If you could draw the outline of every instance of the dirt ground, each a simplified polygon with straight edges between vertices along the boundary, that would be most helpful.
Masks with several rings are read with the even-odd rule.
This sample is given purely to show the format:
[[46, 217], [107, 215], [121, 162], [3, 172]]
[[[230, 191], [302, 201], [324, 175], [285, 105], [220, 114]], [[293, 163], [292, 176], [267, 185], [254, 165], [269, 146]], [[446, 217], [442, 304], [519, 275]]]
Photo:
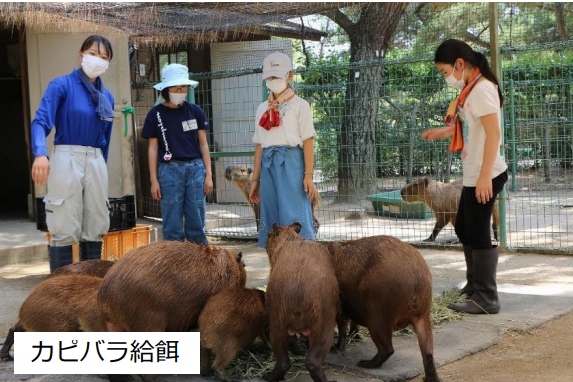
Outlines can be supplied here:
[[[444, 382], [478, 382], [573, 382], [573, 312], [547, 323], [530, 332], [521, 333], [511, 332], [505, 333], [499, 344], [450, 364], [438, 368], [438, 372]], [[423, 382], [423, 376], [409, 380], [409, 382]]]

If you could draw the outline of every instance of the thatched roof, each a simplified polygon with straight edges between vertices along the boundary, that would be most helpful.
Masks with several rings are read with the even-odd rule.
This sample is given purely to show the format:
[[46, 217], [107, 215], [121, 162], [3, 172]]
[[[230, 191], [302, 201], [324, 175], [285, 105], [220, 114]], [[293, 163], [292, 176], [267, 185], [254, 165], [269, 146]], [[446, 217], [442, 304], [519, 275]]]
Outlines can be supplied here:
[[184, 41], [207, 43], [233, 38], [239, 40], [250, 35], [268, 35], [319, 40], [325, 33], [308, 27], [304, 27], [287, 21], [295, 17], [324, 12], [334, 8], [349, 6], [352, 3], [310, 3], [306, 2], [260, 3], [122, 3], [115, 2], [99, 3], [90, 2], [84, 3], [33, 3], [12, 2], [0, 4], [0, 23], [11, 26], [24, 24], [39, 29], [56, 27], [66, 32], [73, 32], [85, 28], [85, 22], [94, 23], [109, 30], [109, 32], [126, 33], [139, 42], [160, 45], [170, 45]]

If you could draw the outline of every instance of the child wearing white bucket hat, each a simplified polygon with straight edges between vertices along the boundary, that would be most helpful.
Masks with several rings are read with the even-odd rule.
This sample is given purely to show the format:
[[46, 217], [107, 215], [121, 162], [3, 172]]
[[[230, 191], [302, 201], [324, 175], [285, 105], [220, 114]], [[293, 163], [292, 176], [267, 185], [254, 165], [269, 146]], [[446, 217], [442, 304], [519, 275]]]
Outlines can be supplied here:
[[206, 204], [204, 197], [212, 192], [213, 186], [209, 148], [207, 137], [209, 122], [203, 110], [198, 106], [185, 101], [190, 86], [197, 86], [198, 82], [190, 80], [187, 67], [179, 64], [169, 64], [162, 70], [162, 81], [153, 87], [160, 91], [165, 102], [158, 104], [150, 110], [145, 120], [142, 137], [149, 139], [149, 166], [152, 196], [154, 200], [160, 200], [163, 223], [163, 240], [189, 241], [199, 244], [208, 244], [204, 229]]
[[249, 198], [254, 202], [260, 202], [260, 225], [258, 245], [265, 248], [268, 234], [274, 223], [284, 227], [298, 221], [302, 224], [301, 236], [308, 239], [315, 239], [313, 224], [311, 200], [315, 200], [318, 194], [313, 182], [314, 150], [313, 140], [316, 134], [313, 124], [310, 106], [308, 102], [296, 95], [290, 85], [293, 76], [291, 60], [285, 53], [274, 52], [265, 58], [263, 64], [263, 77], [269, 90], [269, 98], [258, 107], [256, 114], [256, 123], [253, 141], [256, 145], [254, 168]]

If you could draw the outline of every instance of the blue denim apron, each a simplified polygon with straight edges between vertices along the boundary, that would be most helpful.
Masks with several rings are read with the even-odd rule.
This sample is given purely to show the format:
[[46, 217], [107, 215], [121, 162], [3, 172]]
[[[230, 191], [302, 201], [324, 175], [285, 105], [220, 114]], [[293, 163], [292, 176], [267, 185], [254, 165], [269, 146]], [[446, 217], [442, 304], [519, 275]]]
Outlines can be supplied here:
[[268, 234], [275, 222], [280, 226], [286, 226], [298, 221], [302, 224], [301, 236], [307, 239], [316, 239], [312, 222], [312, 208], [303, 184], [305, 167], [303, 150], [298, 146], [293, 147], [287, 146], [271, 146], [263, 150], [261, 163], [260, 194], [261, 199], [260, 216], [259, 246], [265, 248]]

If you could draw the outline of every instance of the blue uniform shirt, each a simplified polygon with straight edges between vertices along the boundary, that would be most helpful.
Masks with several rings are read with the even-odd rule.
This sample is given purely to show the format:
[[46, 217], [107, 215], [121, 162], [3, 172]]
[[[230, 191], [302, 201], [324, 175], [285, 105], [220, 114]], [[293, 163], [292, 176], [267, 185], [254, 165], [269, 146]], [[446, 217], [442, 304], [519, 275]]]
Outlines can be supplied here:
[[[107, 162], [113, 122], [101, 121], [96, 112], [96, 108], [92, 101], [89, 93], [81, 81], [79, 70], [75, 70], [71, 73], [54, 79], [50, 82], [42, 99], [31, 126], [32, 149], [34, 156], [48, 156], [46, 144], [46, 139], [55, 125], [56, 131], [54, 145], [75, 145], [95, 147], [102, 149], [104, 158]], [[109, 100], [113, 108], [114, 102], [112, 94], [102, 85], [101, 90]]]
[[145, 121], [142, 133], [142, 138], [158, 138], [158, 156], [160, 162], [166, 162], [165, 156], [166, 152], [170, 152], [172, 156], [170, 159], [185, 161], [202, 158], [198, 137], [198, 130], [209, 130], [209, 124], [204, 112], [199, 106], [185, 102], [178, 108], [170, 108], [162, 104], [157, 105], [150, 110]]

